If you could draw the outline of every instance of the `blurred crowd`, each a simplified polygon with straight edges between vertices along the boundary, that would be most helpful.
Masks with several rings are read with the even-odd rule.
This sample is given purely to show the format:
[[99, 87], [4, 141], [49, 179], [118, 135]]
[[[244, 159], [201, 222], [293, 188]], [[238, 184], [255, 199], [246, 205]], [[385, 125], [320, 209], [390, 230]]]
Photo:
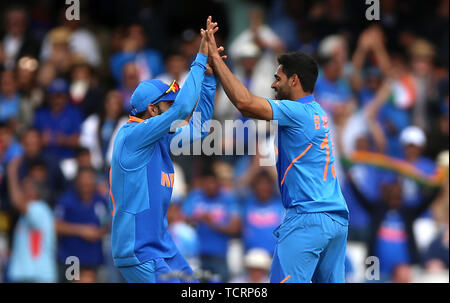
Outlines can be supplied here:
[[[346, 271], [348, 282], [411, 282], [448, 280], [449, 254], [449, 194], [448, 167], [449, 157], [448, 0], [423, 1], [381, 0], [380, 21], [366, 21], [364, 1], [328, 0], [205, 1], [200, 5], [194, 1], [150, 1], [142, 0], [114, 1], [81, 1], [80, 20], [66, 20], [64, 1], [18, 1], [13, 6], [1, 3], [0, 36], [0, 282], [68, 282], [73, 275], [70, 256], [78, 257], [81, 270], [77, 282], [125, 282], [112, 263], [110, 243], [109, 166], [115, 134], [128, 119], [130, 96], [140, 81], [156, 78], [169, 83], [174, 79], [182, 86], [200, 44], [199, 30], [209, 14], [219, 22], [218, 42], [225, 47], [230, 68], [253, 94], [273, 98], [271, 87], [278, 54], [299, 50], [312, 54], [321, 67], [315, 90], [315, 98], [327, 112], [337, 159], [336, 173], [349, 208], [350, 218]], [[267, 282], [275, 240], [272, 232], [281, 223], [284, 213], [273, 167], [259, 166], [260, 151], [256, 155], [174, 156], [175, 178], [172, 203], [167, 214], [169, 229], [181, 252], [204, 282]], [[219, 84], [217, 88], [214, 120], [245, 120], [227, 99]], [[381, 268], [376, 281], [366, 274], [366, 256], [377, 256]], [[236, 142], [238, 135], [232, 131], [223, 133], [223, 142]]]

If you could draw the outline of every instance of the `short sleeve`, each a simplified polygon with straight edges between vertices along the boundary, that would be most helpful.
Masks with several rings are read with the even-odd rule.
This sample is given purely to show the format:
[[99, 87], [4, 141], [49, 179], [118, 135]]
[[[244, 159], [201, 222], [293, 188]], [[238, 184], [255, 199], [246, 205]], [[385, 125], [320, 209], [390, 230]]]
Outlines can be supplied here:
[[278, 122], [278, 126], [297, 127], [301, 127], [306, 119], [307, 115], [303, 104], [294, 101], [284, 100], [273, 100], [269, 98], [266, 98], [270, 104], [272, 108], [273, 114], [273, 120]]

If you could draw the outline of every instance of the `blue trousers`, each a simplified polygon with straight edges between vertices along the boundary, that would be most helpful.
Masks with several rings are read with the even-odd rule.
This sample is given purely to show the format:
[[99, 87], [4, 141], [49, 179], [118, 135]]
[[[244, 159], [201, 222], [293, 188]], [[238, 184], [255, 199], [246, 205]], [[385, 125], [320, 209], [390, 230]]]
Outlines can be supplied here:
[[176, 255], [170, 258], [157, 258], [138, 265], [123, 267], [118, 267], [121, 273], [127, 281], [129, 283], [174, 283], [197, 282], [199, 281], [194, 277], [194, 273], [190, 266], [183, 256], [178, 252]]
[[345, 282], [345, 256], [348, 228], [348, 224], [342, 220], [335, 220], [332, 215], [325, 213], [297, 213], [298, 209], [292, 208], [287, 211], [284, 221], [273, 233], [277, 238], [277, 243], [274, 254], [271, 268], [270, 283], [308, 283], [312, 282], [319, 283], [341, 283]]

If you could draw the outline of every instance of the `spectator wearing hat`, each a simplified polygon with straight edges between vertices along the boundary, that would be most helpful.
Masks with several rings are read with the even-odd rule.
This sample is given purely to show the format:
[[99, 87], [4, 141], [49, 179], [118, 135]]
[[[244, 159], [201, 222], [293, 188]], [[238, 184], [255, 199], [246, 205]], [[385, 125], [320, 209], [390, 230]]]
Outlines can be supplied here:
[[392, 173], [386, 173], [380, 182], [381, 194], [379, 201], [370, 201], [365, 193], [361, 192], [354, 182], [351, 176], [347, 174], [348, 181], [358, 201], [367, 212], [371, 220], [370, 235], [368, 243], [368, 256], [375, 256], [379, 258], [381, 279], [387, 281], [394, 277], [397, 267], [401, 267], [400, 273], [404, 271], [402, 266], [409, 266], [413, 264], [421, 264], [423, 261], [419, 253], [413, 231], [413, 224], [418, 217], [427, 210], [434, 200], [438, 193], [438, 189], [428, 193], [423, 197], [419, 204], [413, 205], [403, 203], [403, 198], [402, 187], [397, 176]]
[[253, 248], [246, 253], [244, 258], [245, 274], [234, 279], [229, 282], [233, 283], [269, 283], [269, 273], [272, 261], [272, 258], [266, 250], [258, 248]]
[[[232, 41], [229, 48], [230, 58], [233, 64], [233, 72], [236, 76], [252, 93], [267, 96], [273, 95], [273, 90], [266, 84], [271, 82], [273, 78], [273, 72], [276, 68], [276, 55], [283, 52], [283, 44], [281, 40], [269, 26], [263, 23], [263, 11], [258, 8], [253, 8], [249, 13], [250, 25]], [[245, 122], [246, 119], [232, 106], [223, 90], [219, 89], [218, 103], [216, 111], [216, 115], [220, 120], [233, 119], [237, 117]]]
[[68, 103], [68, 86], [65, 80], [60, 78], [53, 81], [48, 88], [48, 106], [42, 108], [36, 112], [33, 125], [36, 129], [42, 133], [45, 152], [53, 157], [54, 160], [59, 161], [64, 159], [73, 157], [75, 155], [74, 150], [79, 144], [80, 129], [82, 121], [82, 115], [80, 111]]
[[[426, 145], [426, 137], [424, 132], [418, 126], [409, 126], [400, 133], [400, 142], [403, 147], [403, 158], [412, 165], [419, 171], [427, 176], [430, 176], [434, 174], [436, 169], [435, 163], [429, 158], [422, 156], [422, 154]], [[422, 201], [423, 197], [419, 185], [413, 180], [409, 178], [405, 178], [403, 181], [403, 196], [405, 204], [410, 205], [417, 205]]]

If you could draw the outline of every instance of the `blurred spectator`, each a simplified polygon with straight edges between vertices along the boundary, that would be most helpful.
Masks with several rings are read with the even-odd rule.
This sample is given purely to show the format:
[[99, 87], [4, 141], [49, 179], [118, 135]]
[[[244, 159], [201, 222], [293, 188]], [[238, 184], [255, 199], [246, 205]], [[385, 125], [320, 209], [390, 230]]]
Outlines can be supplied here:
[[272, 258], [266, 250], [257, 248], [251, 248], [246, 254], [244, 258], [244, 264], [246, 272], [243, 276], [238, 277], [230, 281], [232, 283], [269, 283], [269, 273], [272, 261]]
[[95, 282], [98, 268], [103, 264], [104, 260], [102, 245], [102, 238], [108, 230], [109, 218], [105, 199], [96, 192], [96, 188], [95, 171], [90, 168], [81, 168], [78, 173], [75, 184], [75, 188], [71, 188], [61, 196], [55, 208], [56, 225], [56, 230], [59, 236], [58, 259], [60, 270], [60, 281], [65, 282], [65, 271], [66, 267], [65, 262], [67, 257], [72, 256], [78, 257], [80, 262], [80, 282]]
[[169, 231], [176, 245], [180, 252], [186, 259], [195, 272], [199, 267], [199, 238], [195, 229], [190, 225], [186, 221], [182, 212], [181, 206], [180, 202], [172, 202], [169, 207], [167, 214], [167, 218]]
[[[370, 216], [361, 205], [354, 193], [349, 182], [345, 182], [341, 186], [346, 200], [349, 211], [352, 215], [349, 222], [349, 228], [348, 237], [350, 241], [355, 241], [368, 242], [370, 235]], [[359, 191], [364, 193], [366, 197], [369, 201], [375, 201], [380, 199], [380, 181], [382, 174], [378, 168], [368, 164], [355, 164], [350, 168], [348, 172], [353, 180]], [[366, 133], [356, 138], [355, 147], [355, 152], [367, 152], [372, 151], [371, 143]]]
[[126, 113], [129, 113], [131, 109], [130, 101], [132, 94], [140, 82], [138, 73], [138, 69], [137, 65], [133, 62], [127, 62], [123, 67], [122, 73], [123, 81], [123, 86], [119, 90], [122, 95], [123, 103], [123, 108]]
[[[80, 56], [89, 62], [89, 64], [96, 67], [100, 65], [101, 61], [100, 51], [96, 37], [88, 30], [86, 28], [82, 27], [81, 20], [68, 20], [65, 16], [65, 8], [61, 13], [60, 17], [63, 25], [54, 29], [47, 34], [43, 41], [40, 55], [40, 59], [44, 62], [48, 60], [52, 61], [55, 55], [60, 56], [54, 52], [59, 52], [59, 46], [55, 44], [63, 43], [65, 49], [64, 53], [76, 56]], [[61, 36], [57, 37], [56, 38], [56, 33]], [[71, 64], [70, 59], [67, 64]]]
[[49, 63], [53, 65], [57, 71], [61, 74], [67, 73], [72, 63], [72, 60], [74, 56], [71, 50], [69, 45], [70, 37], [70, 30], [64, 27], [56, 27], [48, 32], [45, 40], [41, 50], [40, 60], [45, 63]]
[[[371, 227], [370, 236], [368, 244], [368, 255], [378, 257], [380, 261], [380, 274], [382, 280], [388, 280], [397, 276], [396, 267], [409, 265], [408, 266], [422, 262], [417, 246], [413, 230], [414, 221], [430, 206], [439, 191], [435, 190], [422, 198], [419, 205], [407, 205], [402, 202], [402, 188], [397, 176], [391, 173], [386, 173], [381, 182], [381, 200], [375, 201], [369, 201], [366, 195], [357, 188], [351, 176], [348, 176], [348, 180], [357, 198], [361, 205], [369, 214], [371, 218]], [[401, 277], [404, 271], [399, 269]]]
[[445, 100], [440, 104], [439, 109], [439, 113], [437, 118], [431, 126], [430, 130], [427, 134], [428, 141], [426, 146], [425, 155], [433, 159], [437, 157], [440, 152], [445, 150], [449, 150], [449, 103], [448, 86], [448, 82], [447, 84]]
[[107, 172], [112, 156], [112, 147], [115, 136], [120, 127], [126, 123], [128, 119], [123, 110], [123, 103], [121, 94], [116, 90], [110, 90], [106, 96], [100, 114], [94, 113], [85, 119], [81, 126], [80, 143], [83, 146], [89, 149], [92, 157], [92, 164], [95, 169]]
[[10, 282], [57, 282], [56, 253], [56, 236], [53, 219], [53, 212], [46, 202], [42, 201], [39, 195], [39, 184], [30, 176], [25, 177], [22, 182], [19, 181], [18, 174], [18, 168], [19, 162], [16, 158], [8, 167], [8, 183], [12, 204], [21, 214], [15, 229], [13, 239], [8, 275]]
[[426, 131], [428, 131], [431, 120], [429, 113], [430, 104], [434, 97], [437, 91], [437, 84], [433, 74], [435, 54], [436, 55], [433, 45], [424, 39], [416, 39], [412, 44], [408, 50], [409, 51], [411, 71], [414, 78], [414, 85], [416, 93], [411, 115], [412, 115], [412, 124], [417, 126]]
[[42, 133], [45, 152], [52, 156], [55, 162], [74, 156], [74, 150], [79, 144], [80, 129], [82, 121], [82, 116], [78, 109], [68, 103], [68, 86], [65, 80], [61, 79], [57, 79], [52, 82], [48, 89], [48, 106], [42, 108], [36, 112], [34, 123], [34, 127]]
[[[229, 56], [233, 61], [233, 72], [251, 92], [263, 96], [271, 96], [273, 93], [270, 84], [273, 78], [273, 74], [276, 69], [276, 56], [284, 51], [284, 47], [280, 39], [268, 26], [263, 23], [263, 11], [259, 8], [254, 8], [249, 13], [250, 25], [231, 42], [229, 49]], [[233, 119], [238, 116], [242, 119], [241, 115], [237, 111], [221, 89], [219, 95], [215, 114], [220, 120]]]
[[23, 147], [19, 144], [15, 138], [14, 133], [9, 125], [4, 123], [0, 123], [0, 200], [1, 204], [0, 205], [2, 209], [9, 209], [10, 207], [9, 203], [7, 185], [6, 183], [7, 167], [12, 160], [17, 157], [21, 156], [23, 153]]
[[23, 155], [20, 159], [19, 169], [19, 177], [22, 181], [36, 165], [44, 165], [46, 172], [45, 180], [41, 180], [46, 184], [42, 184], [41, 188], [48, 188], [50, 195], [46, 197], [45, 201], [53, 206], [57, 198], [63, 191], [66, 185], [65, 179], [62, 173], [58, 162], [55, 162], [51, 156], [43, 151], [42, 135], [35, 129], [30, 128], [23, 133], [21, 141], [24, 151]]
[[98, 80], [95, 75], [94, 70], [85, 60], [77, 60], [71, 68], [70, 73], [71, 77], [70, 81], [69, 94], [71, 102], [82, 111], [84, 118], [85, 118], [92, 114], [97, 113], [101, 110], [99, 100], [103, 99], [103, 94], [98, 82]]
[[440, 271], [449, 269], [449, 193], [449, 177], [448, 173], [449, 167], [449, 152], [448, 151], [441, 152], [438, 157], [437, 162], [439, 169], [444, 170], [446, 174], [446, 178], [443, 182], [443, 188], [433, 205], [433, 209], [432, 209], [434, 217], [438, 230], [438, 232], [424, 254], [425, 264], [426, 270], [431, 273], [436, 273]]
[[447, 271], [449, 268], [449, 230], [447, 225], [447, 229], [439, 233], [432, 242], [429, 247], [425, 255], [425, 264], [427, 272], [438, 272], [446, 269]]
[[178, 84], [182, 87], [188, 75], [189, 71], [188, 60], [182, 53], [178, 52], [173, 52], [166, 57], [165, 64], [166, 72], [156, 77], [158, 79], [166, 83], [170, 83], [174, 80], [176, 80]]
[[200, 34], [196, 31], [190, 28], [188, 28], [182, 32], [181, 38], [182, 38], [181, 48], [181, 52], [185, 58], [187, 58], [190, 64], [195, 58], [198, 49], [200, 44], [201, 38]]
[[341, 36], [337, 35], [326, 37], [319, 45], [319, 54], [322, 68], [315, 86], [315, 96], [317, 101], [330, 116], [335, 121], [336, 125], [342, 125], [354, 109], [355, 103], [348, 80], [344, 75], [344, 68], [347, 61], [347, 47], [345, 39]]
[[[435, 173], [436, 167], [432, 160], [421, 155], [426, 144], [426, 138], [424, 132], [419, 128], [415, 126], [409, 126], [402, 131], [400, 135], [400, 141], [404, 148], [404, 159], [415, 167], [419, 171], [427, 176], [431, 176]], [[423, 199], [420, 187], [415, 181], [409, 178], [405, 178], [403, 181], [403, 197], [405, 204], [414, 206], [419, 204]]]
[[134, 24], [128, 27], [126, 36], [123, 42], [121, 52], [113, 55], [110, 60], [110, 65], [111, 71], [116, 81], [122, 86], [125, 82], [121, 76], [123, 72], [125, 64], [130, 62], [134, 62], [137, 68], [138, 80], [139, 82], [145, 80], [152, 79], [164, 72], [164, 65], [162, 57], [158, 51], [146, 47], [146, 36], [143, 27], [138, 24]]
[[199, 237], [200, 247], [200, 260], [202, 269], [209, 271], [213, 274], [218, 274], [222, 282], [227, 282], [229, 278], [228, 268], [226, 259], [228, 248], [228, 241], [230, 237], [238, 234], [241, 226], [239, 212], [237, 208], [237, 203], [232, 195], [221, 190], [219, 184], [217, 177], [212, 171], [205, 171], [202, 177], [202, 189], [194, 190], [187, 196], [183, 206], [183, 212], [189, 220], [196, 224], [196, 229]]
[[8, 122], [11, 120], [17, 122], [20, 112], [20, 97], [17, 91], [17, 86], [16, 75], [14, 71], [7, 71], [9, 70], [1, 72], [0, 87], [0, 122]]
[[28, 32], [28, 16], [27, 11], [24, 7], [18, 6], [13, 6], [6, 10], [5, 15], [5, 32], [0, 35], [0, 44], [2, 45], [5, 58], [4, 57], [3, 66], [6, 69], [13, 69], [20, 58], [26, 55], [37, 57], [40, 47], [40, 43]]
[[20, 108], [20, 115], [18, 129], [18, 133], [23, 131], [31, 126], [34, 118], [34, 114], [36, 110], [42, 103], [44, 94], [42, 88], [39, 87], [37, 81], [37, 74], [39, 66], [39, 62], [34, 57], [26, 56], [20, 58], [16, 67], [18, 91], [21, 97]]
[[243, 201], [242, 222], [242, 237], [245, 251], [255, 248], [260, 248], [265, 250], [272, 256], [276, 243], [276, 239], [273, 235], [273, 231], [281, 224], [284, 214], [284, 210], [280, 197], [276, 196], [274, 187], [275, 183], [268, 171], [263, 170], [254, 177], [251, 185], [253, 192]]

